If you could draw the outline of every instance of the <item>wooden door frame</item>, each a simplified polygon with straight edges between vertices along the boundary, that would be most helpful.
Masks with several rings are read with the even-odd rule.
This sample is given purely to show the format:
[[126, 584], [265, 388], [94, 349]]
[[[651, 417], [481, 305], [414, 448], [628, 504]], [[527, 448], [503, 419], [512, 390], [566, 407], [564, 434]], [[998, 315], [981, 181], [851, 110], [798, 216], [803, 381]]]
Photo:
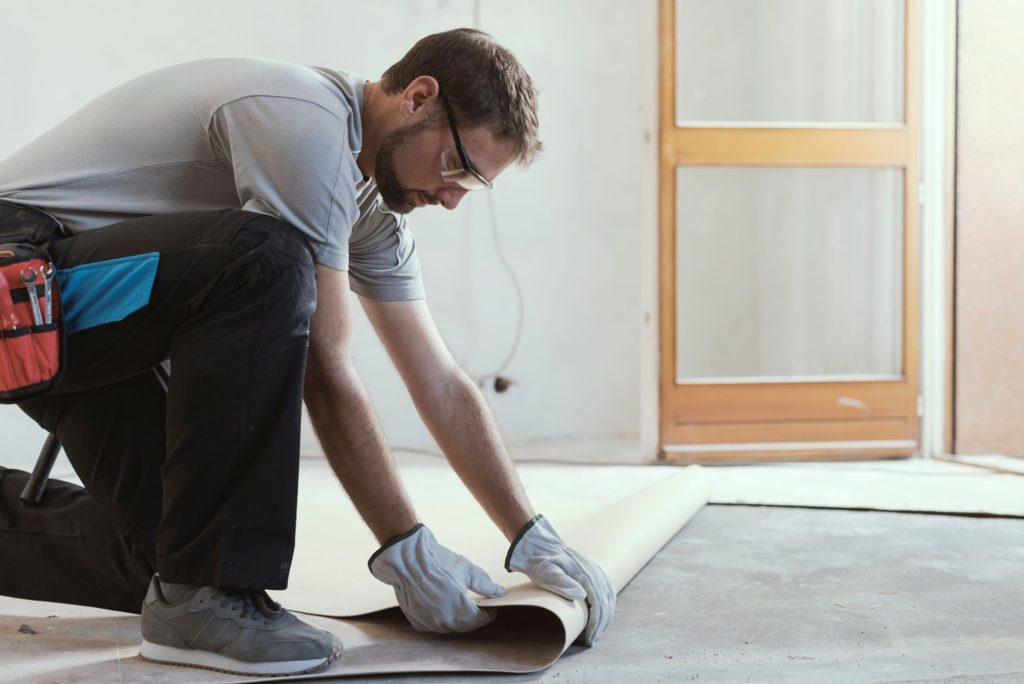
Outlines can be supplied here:
[[[891, 127], [869, 128], [824, 127], [809, 129], [758, 127], [715, 128], [704, 125], [677, 127], [675, 111], [675, 0], [659, 0], [659, 262], [659, 451], [663, 459], [710, 462], [906, 456], [917, 451], [920, 378], [920, 279], [919, 172], [921, 80], [921, 0], [906, 0], [904, 28], [904, 124]], [[889, 381], [751, 383], [722, 385], [687, 385], [685, 391], [676, 389], [676, 170], [679, 165], [782, 166], [847, 166], [901, 168], [904, 175], [903, 231], [903, 262], [902, 381]]]

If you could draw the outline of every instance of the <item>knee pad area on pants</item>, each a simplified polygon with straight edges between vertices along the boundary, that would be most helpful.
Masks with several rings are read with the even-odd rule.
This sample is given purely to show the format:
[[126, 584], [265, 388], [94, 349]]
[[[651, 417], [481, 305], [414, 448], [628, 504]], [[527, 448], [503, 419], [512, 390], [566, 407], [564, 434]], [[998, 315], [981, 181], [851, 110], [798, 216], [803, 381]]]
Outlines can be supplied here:
[[269, 270], [284, 266], [299, 266], [313, 270], [313, 249], [305, 235], [301, 231], [285, 221], [272, 216], [245, 211], [238, 211], [239, 218], [243, 221], [231, 244], [259, 255], [262, 267]]
[[316, 290], [315, 285], [315, 267], [312, 248], [305, 236], [296, 228], [276, 217], [248, 212], [240, 212], [247, 220], [239, 229], [231, 244], [245, 253], [248, 261], [258, 268], [267, 289], [273, 291], [275, 296], [291, 299], [299, 309], [307, 309], [302, 304], [309, 303], [306, 315], [310, 315], [315, 307]]
[[308, 344], [309, 320], [316, 307], [316, 282], [312, 248], [303, 234], [291, 225], [272, 216], [248, 213], [248, 219], [239, 229], [232, 243], [233, 247], [240, 248], [244, 254], [242, 258], [251, 277], [258, 281], [261, 291], [262, 323], [260, 329], [260, 345], [266, 353]]

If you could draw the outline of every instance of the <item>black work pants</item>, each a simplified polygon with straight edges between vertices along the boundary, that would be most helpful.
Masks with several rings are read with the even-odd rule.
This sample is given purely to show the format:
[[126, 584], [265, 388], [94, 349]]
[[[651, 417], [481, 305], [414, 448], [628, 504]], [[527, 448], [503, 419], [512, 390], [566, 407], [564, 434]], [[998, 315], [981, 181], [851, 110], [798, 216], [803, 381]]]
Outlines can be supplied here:
[[[157, 570], [163, 580], [190, 584], [271, 589], [286, 588], [294, 541], [302, 391], [311, 314], [315, 307], [315, 275], [310, 246], [296, 229], [271, 217], [237, 210], [173, 214], [134, 219], [58, 241], [53, 250], [58, 269], [156, 252], [160, 258], [148, 304], [124, 318], [67, 335], [66, 375], [52, 393], [18, 405], [44, 429], [55, 432], [85, 488], [51, 479], [40, 506], [28, 506], [18, 499], [28, 474], [0, 467], [0, 594], [139, 612], [150, 576]], [[166, 393], [152, 368], [166, 359], [171, 361], [170, 381]]]

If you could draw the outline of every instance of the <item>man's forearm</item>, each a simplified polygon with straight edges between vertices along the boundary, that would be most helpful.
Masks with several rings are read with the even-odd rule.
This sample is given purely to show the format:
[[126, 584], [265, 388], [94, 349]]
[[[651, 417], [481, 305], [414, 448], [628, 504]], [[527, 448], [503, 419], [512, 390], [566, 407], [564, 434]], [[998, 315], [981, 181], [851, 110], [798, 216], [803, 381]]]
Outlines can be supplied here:
[[414, 397], [420, 413], [435, 439], [456, 472], [506, 538], [512, 541], [526, 523], [534, 516], [534, 512], [504, 445], [491, 411], [479, 390], [462, 371], [450, 373], [444, 383], [432, 390], [433, 396]]
[[316, 434], [332, 468], [361, 516], [381, 543], [412, 528], [417, 522], [413, 508], [400, 479], [370, 400], [359, 378], [351, 368], [334, 370], [318, 369], [311, 363], [307, 371], [305, 400]]

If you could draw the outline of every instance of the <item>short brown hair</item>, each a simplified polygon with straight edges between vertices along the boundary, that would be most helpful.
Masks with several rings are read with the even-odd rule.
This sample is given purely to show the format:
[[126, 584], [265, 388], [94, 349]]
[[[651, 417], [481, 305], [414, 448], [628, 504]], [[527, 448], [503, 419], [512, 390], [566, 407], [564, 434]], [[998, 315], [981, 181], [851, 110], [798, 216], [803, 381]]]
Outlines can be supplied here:
[[472, 126], [486, 126], [498, 136], [512, 142], [516, 160], [522, 164], [530, 163], [543, 147], [538, 137], [537, 92], [530, 77], [509, 50], [499, 45], [489, 34], [473, 29], [462, 28], [430, 35], [418, 41], [408, 53], [383, 74], [381, 85], [384, 92], [390, 94], [402, 92], [416, 77], [427, 75], [437, 80], [460, 121]]

